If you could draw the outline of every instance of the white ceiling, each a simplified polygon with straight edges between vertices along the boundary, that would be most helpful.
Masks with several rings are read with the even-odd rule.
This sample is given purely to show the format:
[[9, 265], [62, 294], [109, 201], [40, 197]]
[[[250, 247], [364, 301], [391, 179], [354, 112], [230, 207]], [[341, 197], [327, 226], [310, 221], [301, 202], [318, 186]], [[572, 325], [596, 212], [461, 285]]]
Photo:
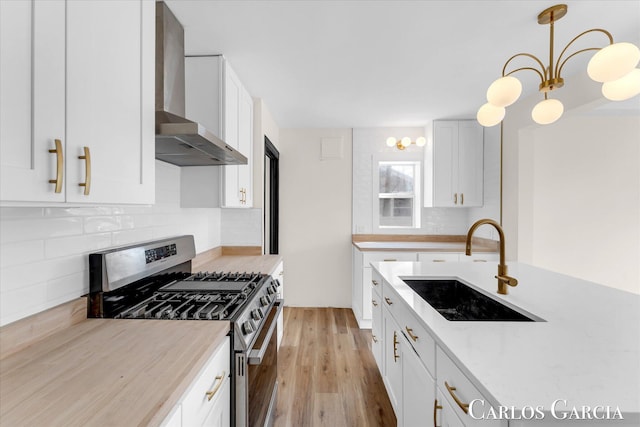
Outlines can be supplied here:
[[[430, 120], [441, 118], [473, 118], [478, 107], [484, 103], [486, 87], [500, 75], [505, 61], [514, 54], [527, 51], [548, 64], [549, 27], [536, 24], [538, 12], [557, 3], [553, 1], [337, 1], [231, 1], [167, 0], [166, 2], [185, 28], [186, 54], [224, 54], [252, 96], [262, 98], [281, 128], [422, 126]], [[611, 32], [615, 41], [628, 41], [640, 46], [640, 1], [582, 1], [568, 1], [568, 14], [555, 25], [556, 55], [576, 35], [590, 28], [604, 28]], [[585, 71], [590, 54], [585, 53], [571, 59], [564, 68], [563, 77]], [[592, 32], [575, 43], [576, 49], [607, 44], [606, 36]], [[540, 79], [534, 73], [526, 71], [518, 73], [524, 87], [525, 95], [536, 91]], [[513, 63], [519, 68], [531, 64], [521, 60]]]

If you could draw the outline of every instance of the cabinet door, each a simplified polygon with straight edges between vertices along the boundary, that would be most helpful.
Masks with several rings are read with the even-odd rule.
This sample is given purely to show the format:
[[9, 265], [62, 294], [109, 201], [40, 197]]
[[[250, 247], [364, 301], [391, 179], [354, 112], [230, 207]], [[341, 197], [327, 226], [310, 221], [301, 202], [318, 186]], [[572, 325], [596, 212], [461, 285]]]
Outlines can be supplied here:
[[385, 344], [383, 333], [382, 307], [382, 303], [380, 298], [376, 292], [373, 292], [371, 301], [372, 309], [372, 351], [377, 365], [381, 375], [384, 375], [384, 366], [383, 362], [384, 358], [383, 348]]
[[440, 207], [446, 207], [457, 206], [457, 189], [458, 185], [457, 181], [458, 145], [458, 121], [439, 121], [434, 123], [433, 136], [433, 206]]
[[[67, 2], [67, 93], [67, 140], [66, 145], [67, 201], [97, 203], [153, 203], [155, 195], [154, 171], [155, 132], [154, 127], [155, 3], [146, 1], [119, 0], [106, 2]], [[85, 182], [90, 174], [91, 187], [88, 196], [79, 184]], [[90, 150], [90, 173], [87, 160], [77, 158], [85, 154], [85, 146]]]
[[440, 427], [465, 427], [465, 426], [455, 413], [453, 409], [448, 402], [444, 397], [439, 389], [437, 391], [437, 402], [435, 403], [438, 407], [433, 409], [436, 414], [436, 425]]
[[420, 427], [425, 425], [425, 421], [432, 417], [432, 410], [436, 395], [436, 383], [420, 360], [418, 356], [407, 339], [402, 335], [402, 344], [401, 355], [403, 359], [402, 364], [402, 384], [403, 388], [402, 397], [402, 417], [404, 427]]
[[[65, 200], [64, 185], [59, 193], [55, 193], [55, 184], [48, 183], [57, 176], [57, 155], [48, 151], [55, 148], [55, 139], [61, 140], [61, 155], [64, 159], [65, 124], [65, 1], [53, 1], [18, 2], [0, 1], [0, 103], [0, 201], [40, 201], [61, 202]], [[60, 168], [63, 185], [66, 180], [63, 164]]]
[[223, 112], [222, 108], [223, 62], [223, 56], [211, 56], [185, 57], [185, 110], [186, 118], [199, 123], [224, 141], [222, 121]]
[[401, 421], [402, 383], [402, 361], [400, 353], [400, 337], [401, 333], [394, 319], [386, 308], [387, 307], [383, 307], [384, 349], [384, 378], [390, 400], [395, 411], [398, 421], [398, 425], [402, 425]]
[[[224, 141], [229, 145], [236, 149], [246, 156], [239, 148], [240, 134], [239, 136], [240, 116], [240, 111], [242, 88], [241, 83], [233, 70], [225, 60], [224, 67]], [[234, 165], [224, 166], [224, 173], [222, 201], [221, 205], [224, 207], [241, 207], [243, 198], [238, 179], [238, 170], [239, 166]]]
[[370, 322], [372, 318], [372, 291], [371, 287], [372, 283], [372, 268], [369, 266], [363, 268], [363, 279], [361, 284], [362, 294], [362, 305], [363, 309], [362, 314], [362, 320], [366, 323]]
[[460, 121], [458, 129], [458, 201], [460, 206], [466, 207], [483, 206], [483, 157], [484, 159], [483, 128], [475, 121]]
[[202, 427], [226, 427], [230, 426], [230, 381], [227, 381], [225, 385], [220, 390], [220, 395], [209, 413], [202, 424]]
[[253, 181], [252, 164], [253, 140], [253, 100], [246, 90], [242, 90], [239, 109], [239, 115], [238, 148], [241, 153], [247, 157], [248, 161], [247, 165], [238, 165], [238, 186], [243, 193], [241, 205], [245, 207], [253, 207], [252, 194]]

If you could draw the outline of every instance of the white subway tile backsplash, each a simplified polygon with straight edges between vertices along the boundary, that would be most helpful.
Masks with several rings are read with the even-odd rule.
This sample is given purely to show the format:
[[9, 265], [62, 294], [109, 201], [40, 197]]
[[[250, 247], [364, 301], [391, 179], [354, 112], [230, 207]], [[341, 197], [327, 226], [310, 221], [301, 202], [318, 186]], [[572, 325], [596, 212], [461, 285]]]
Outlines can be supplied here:
[[4, 219], [15, 218], [35, 218], [43, 216], [43, 208], [19, 207], [0, 207], [0, 218]]
[[82, 222], [82, 218], [68, 217], [70, 218], [43, 218], [18, 220], [18, 219], [2, 219], [0, 223], [0, 243], [4, 244], [6, 243], [58, 237], [65, 236], [82, 234], [83, 230]]
[[102, 233], [98, 234], [90, 234], [46, 240], [45, 245], [45, 257], [50, 258], [54, 258], [86, 253], [93, 252], [112, 246], [111, 233]]
[[57, 217], [80, 216], [104, 216], [112, 214], [112, 208], [107, 206], [100, 206], [96, 207], [64, 207], [44, 208], [44, 215], [47, 217]]
[[88, 292], [88, 253], [105, 248], [136, 243], [164, 237], [186, 234], [194, 234], [197, 252], [201, 252], [221, 245], [221, 209], [184, 209], [179, 206], [180, 168], [161, 162], [156, 162], [156, 205], [142, 206], [48, 207], [0, 207], [0, 326], [9, 323], [80, 296]]
[[32, 240], [30, 241], [14, 242], [0, 245], [0, 268], [2, 269], [18, 265], [28, 264], [44, 259], [44, 240]]
[[99, 217], [89, 217], [85, 218], [84, 223], [84, 232], [88, 234], [91, 233], [96, 233], [112, 231], [117, 231], [121, 229], [121, 224], [122, 216], [101, 216]]
[[134, 229], [116, 232], [112, 233], [112, 242], [113, 246], [120, 246], [125, 245], [151, 240], [153, 239], [153, 230], [150, 228], [145, 228], [141, 229]]

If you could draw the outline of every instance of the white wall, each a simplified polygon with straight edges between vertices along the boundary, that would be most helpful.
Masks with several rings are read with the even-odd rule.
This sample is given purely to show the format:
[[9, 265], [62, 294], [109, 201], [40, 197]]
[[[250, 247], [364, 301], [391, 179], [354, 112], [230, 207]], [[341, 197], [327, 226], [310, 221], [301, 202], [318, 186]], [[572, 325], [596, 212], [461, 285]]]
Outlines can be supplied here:
[[267, 136], [277, 149], [280, 130], [263, 99], [259, 98], [254, 98], [254, 133], [253, 154], [254, 158], [253, 179], [253, 201], [255, 209], [264, 207], [264, 158], [265, 154], [264, 145], [264, 137]]
[[[281, 129], [279, 142], [280, 160], [280, 252], [284, 257], [286, 266], [287, 306], [342, 307], [351, 307], [351, 203], [352, 129]], [[341, 137], [343, 141], [342, 159], [320, 160], [321, 139], [327, 137]]]
[[240, 208], [222, 208], [220, 221], [221, 225], [221, 244], [224, 246], [262, 246], [262, 209]]
[[528, 196], [530, 210], [522, 209], [521, 216], [530, 226], [529, 230], [523, 230], [520, 236], [521, 260], [547, 269], [640, 294], [640, 116], [605, 117], [591, 116], [574, 116], [565, 118], [550, 126], [533, 129], [529, 137], [520, 141], [521, 151], [525, 152], [520, 161], [522, 175], [528, 172], [528, 176], [520, 181], [521, 200]]
[[191, 234], [195, 236], [196, 251], [201, 252], [221, 245], [220, 232], [220, 209], [180, 208], [180, 168], [156, 160], [156, 204], [152, 206], [45, 207], [0, 207], [0, 326], [78, 297], [88, 292], [88, 253], [111, 247], [182, 234]]

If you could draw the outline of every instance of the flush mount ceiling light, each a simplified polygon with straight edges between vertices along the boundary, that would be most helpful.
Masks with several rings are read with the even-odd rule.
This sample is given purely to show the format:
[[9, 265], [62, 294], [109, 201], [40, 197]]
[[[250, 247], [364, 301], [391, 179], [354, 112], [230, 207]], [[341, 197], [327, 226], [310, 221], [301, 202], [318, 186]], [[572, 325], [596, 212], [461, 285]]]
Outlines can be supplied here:
[[389, 137], [386, 141], [386, 145], [390, 147], [396, 146], [395, 147], [400, 150], [404, 150], [412, 144], [414, 144], [420, 147], [424, 146], [426, 143], [426, 139], [423, 137], [418, 137], [415, 142], [410, 140], [412, 139], [408, 137], [404, 137], [398, 141], [395, 137]]
[[[549, 65], [545, 66], [541, 60], [529, 53], [518, 53], [507, 60], [502, 71], [502, 77], [493, 82], [487, 91], [487, 103], [480, 107], [477, 114], [477, 119], [480, 124], [486, 127], [494, 126], [501, 122], [505, 115], [505, 108], [515, 102], [522, 92], [522, 84], [511, 74], [524, 70], [530, 70], [536, 72], [540, 78], [539, 91], [544, 94], [544, 99], [533, 108], [532, 117], [535, 122], [541, 124], [551, 124], [562, 116], [564, 108], [560, 100], [548, 98], [549, 92], [562, 87], [565, 82], [561, 75], [563, 67], [568, 60], [578, 54], [589, 51], [598, 51], [591, 59], [587, 68], [588, 75], [595, 81], [603, 83], [602, 92], [607, 99], [615, 101], [626, 100], [640, 93], [640, 69], [635, 68], [640, 60], [640, 49], [629, 42], [614, 43], [612, 35], [604, 29], [590, 29], [579, 34], [566, 45], [554, 62], [554, 22], [562, 18], [567, 12], [567, 5], [559, 4], [542, 11], [538, 16], [538, 23], [542, 25], [550, 24]], [[563, 58], [569, 47], [582, 36], [593, 32], [601, 33], [608, 37], [609, 45], [603, 48], [595, 47], [581, 49]], [[507, 72], [508, 65], [516, 58], [525, 56], [537, 62], [536, 67], [523, 67]]]

